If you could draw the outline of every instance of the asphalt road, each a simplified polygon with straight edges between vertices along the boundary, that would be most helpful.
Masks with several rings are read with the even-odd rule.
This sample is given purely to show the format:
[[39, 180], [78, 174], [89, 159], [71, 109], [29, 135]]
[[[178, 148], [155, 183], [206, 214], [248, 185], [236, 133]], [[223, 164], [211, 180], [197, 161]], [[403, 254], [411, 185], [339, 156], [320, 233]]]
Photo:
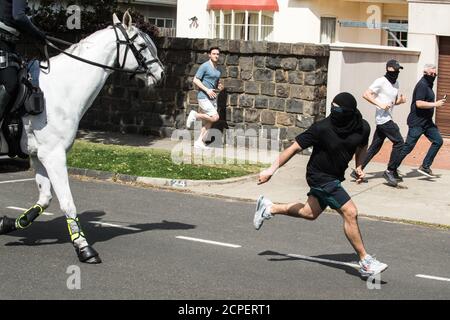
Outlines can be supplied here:
[[[69, 240], [66, 224], [55, 198], [48, 212], [55, 214], [43, 216], [27, 230], [0, 237], [0, 299], [201, 299], [319, 300], [324, 299], [419, 299], [434, 300], [450, 298], [450, 232], [426, 227], [376, 221], [361, 218], [360, 223], [366, 247], [382, 261], [389, 264], [389, 269], [370, 287], [354, 267], [338, 263], [357, 263], [357, 258], [343, 234], [342, 219], [336, 214], [325, 214], [314, 222], [278, 217], [266, 222], [260, 231], [254, 231], [252, 224], [254, 204], [96, 181], [83, 181], [72, 179], [71, 184], [81, 221], [88, 239], [102, 256], [103, 265], [84, 265], [79, 262]], [[17, 181], [34, 177], [30, 172], [5, 170], [0, 171], [0, 202], [1, 214], [15, 217], [21, 212], [11, 207], [28, 208], [36, 202], [37, 190], [33, 180]], [[198, 242], [205, 240], [219, 243]]]

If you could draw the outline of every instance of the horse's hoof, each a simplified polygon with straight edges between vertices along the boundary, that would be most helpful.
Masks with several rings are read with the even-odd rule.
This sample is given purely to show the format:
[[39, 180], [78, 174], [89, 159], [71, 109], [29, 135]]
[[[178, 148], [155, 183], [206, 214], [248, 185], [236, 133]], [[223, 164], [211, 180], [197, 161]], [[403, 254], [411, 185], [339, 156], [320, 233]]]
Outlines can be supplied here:
[[80, 261], [80, 262], [90, 264], [99, 264], [103, 262], [100, 258], [98, 253], [91, 246], [87, 246], [81, 249], [76, 249], [78, 257]]
[[0, 235], [2, 235], [7, 234], [16, 230], [15, 224], [15, 220], [11, 218], [5, 216], [0, 218]]

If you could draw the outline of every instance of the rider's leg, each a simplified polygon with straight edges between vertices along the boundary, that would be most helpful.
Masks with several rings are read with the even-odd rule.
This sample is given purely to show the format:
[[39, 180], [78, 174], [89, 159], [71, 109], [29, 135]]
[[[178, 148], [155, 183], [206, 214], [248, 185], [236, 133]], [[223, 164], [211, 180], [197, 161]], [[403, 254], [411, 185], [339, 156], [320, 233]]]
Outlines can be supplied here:
[[5, 112], [9, 103], [11, 99], [11, 97], [7, 91], [5, 86], [3, 85], [4, 84], [0, 85], [0, 124], [2, 120]]
[[46, 149], [40, 149], [38, 153], [38, 158], [46, 170], [52, 186], [59, 201], [61, 210], [63, 211], [66, 216], [70, 236], [80, 261], [88, 263], [101, 263], [101, 259], [99, 258], [98, 254], [88, 243], [77, 216], [76, 209], [70, 189], [66, 161], [66, 151], [62, 148], [50, 148]]

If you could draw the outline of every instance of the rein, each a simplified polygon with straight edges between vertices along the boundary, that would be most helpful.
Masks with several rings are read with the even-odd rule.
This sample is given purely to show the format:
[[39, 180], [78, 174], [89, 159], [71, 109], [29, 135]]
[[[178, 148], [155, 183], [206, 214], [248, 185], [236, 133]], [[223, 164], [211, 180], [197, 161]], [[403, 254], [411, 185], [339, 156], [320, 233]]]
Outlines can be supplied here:
[[[49, 56], [47, 47], [49, 46], [59, 52], [68, 56], [73, 59], [77, 60], [90, 65], [109, 70], [118, 72], [131, 74], [133, 76], [139, 74], [149, 74], [149, 65], [160, 61], [157, 58], [147, 61], [141, 52], [148, 47], [145, 47], [139, 50], [135, 47], [134, 42], [138, 35], [138, 32], [130, 39], [120, 22], [113, 26], [116, 36], [117, 52], [117, 56], [115, 64], [115, 67], [108, 66], [73, 55], [61, 49], [53, 43], [51, 41], [60, 43], [64, 45], [73, 45], [72, 43], [53, 37], [47, 37], [44, 49], [47, 63], [47, 67], [40, 66], [41, 68], [50, 70]], [[130, 49], [139, 64], [136, 70], [128, 70], [124, 69], [128, 52]], [[122, 65], [119, 63], [120, 47], [121, 45], [126, 45], [126, 50]], [[125, 40], [120, 40], [117, 28], [121, 31], [125, 38]]]

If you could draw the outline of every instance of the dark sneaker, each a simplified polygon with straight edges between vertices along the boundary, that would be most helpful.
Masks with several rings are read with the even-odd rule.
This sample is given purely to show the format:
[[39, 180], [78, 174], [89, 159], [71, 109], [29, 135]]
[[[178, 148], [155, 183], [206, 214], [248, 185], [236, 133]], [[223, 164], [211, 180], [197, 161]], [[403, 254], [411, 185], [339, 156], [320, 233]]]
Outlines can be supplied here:
[[397, 170], [393, 171], [392, 173], [395, 179], [399, 182], [403, 182], [403, 178], [402, 178]]
[[431, 169], [429, 168], [425, 168], [422, 166], [420, 166], [420, 167], [417, 171], [422, 174], [428, 177], [432, 178], [436, 177], [433, 173]]
[[390, 186], [397, 187], [398, 185], [398, 183], [392, 171], [386, 170], [383, 174], [383, 176], [387, 182]]

